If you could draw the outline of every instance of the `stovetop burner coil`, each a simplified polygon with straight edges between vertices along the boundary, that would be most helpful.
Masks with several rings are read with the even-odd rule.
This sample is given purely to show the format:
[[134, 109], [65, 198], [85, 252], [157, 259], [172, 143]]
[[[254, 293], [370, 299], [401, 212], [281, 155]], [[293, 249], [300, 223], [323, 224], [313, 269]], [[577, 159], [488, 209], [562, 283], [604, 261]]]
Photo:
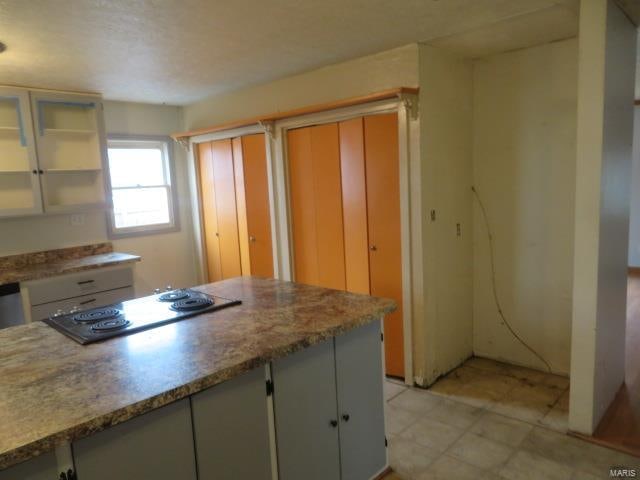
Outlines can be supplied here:
[[73, 316], [73, 320], [80, 323], [92, 323], [97, 322], [103, 320], [108, 320], [116, 318], [121, 316], [122, 312], [120, 310], [113, 308], [106, 308], [104, 309], [100, 309], [81, 312]]
[[195, 297], [176, 301], [169, 307], [175, 311], [194, 311], [201, 310], [210, 306], [214, 303], [210, 298], [204, 297]]
[[175, 301], [186, 299], [191, 297], [191, 295], [188, 291], [184, 290], [177, 290], [169, 292], [160, 295], [159, 300], [165, 302], [177, 302]]
[[122, 329], [128, 326], [131, 322], [125, 319], [120, 317], [121, 318], [114, 318], [100, 321], [92, 325], [91, 328], [94, 332], [105, 332]]

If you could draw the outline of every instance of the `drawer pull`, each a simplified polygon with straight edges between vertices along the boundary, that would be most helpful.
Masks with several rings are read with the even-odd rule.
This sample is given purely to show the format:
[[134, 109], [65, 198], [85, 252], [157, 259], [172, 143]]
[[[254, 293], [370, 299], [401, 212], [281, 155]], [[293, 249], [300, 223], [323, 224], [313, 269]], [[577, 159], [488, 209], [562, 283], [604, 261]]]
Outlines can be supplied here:
[[94, 283], [94, 280], [83, 280], [85, 281], [81, 281], [77, 282], [78, 285], [82, 285]]
[[96, 299], [94, 298], [80, 302], [79, 303], [80, 305], [84, 305], [92, 303], [96, 301]]

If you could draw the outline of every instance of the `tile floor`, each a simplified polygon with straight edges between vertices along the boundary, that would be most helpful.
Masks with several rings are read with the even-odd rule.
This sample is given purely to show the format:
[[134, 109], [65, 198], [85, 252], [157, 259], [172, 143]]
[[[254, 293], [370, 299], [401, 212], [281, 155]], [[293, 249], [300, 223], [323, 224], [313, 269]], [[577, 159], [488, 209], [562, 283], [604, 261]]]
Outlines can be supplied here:
[[569, 382], [566, 378], [475, 357], [439, 381], [428, 390], [407, 387], [388, 379], [385, 385], [387, 432], [389, 440], [389, 461], [396, 474], [385, 479], [420, 480], [442, 479], [563, 480], [585, 480], [609, 478], [609, 468], [613, 466], [640, 468], [640, 459], [586, 442], [566, 435], [568, 410]]

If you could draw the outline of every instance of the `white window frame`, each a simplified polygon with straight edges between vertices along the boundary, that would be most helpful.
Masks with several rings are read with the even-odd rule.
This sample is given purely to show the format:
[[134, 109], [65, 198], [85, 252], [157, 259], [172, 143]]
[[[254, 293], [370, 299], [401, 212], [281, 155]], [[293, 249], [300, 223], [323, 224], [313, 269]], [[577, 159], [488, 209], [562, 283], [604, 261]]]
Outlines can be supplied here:
[[[163, 152], [165, 167], [165, 184], [136, 187], [112, 187], [109, 162], [107, 160], [107, 181], [109, 196], [108, 200], [109, 206], [108, 225], [109, 237], [113, 239], [173, 232], [180, 230], [177, 202], [175, 175], [175, 166], [173, 158], [173, 142], [171, 138], [163, 136], [115, 135], [109, 135], [107, 139], [107, 158], [109, 148], [128, 148], [132, 149], [145, 148], [160, 148]], [[165, 188], [167, 192], [169, 216], [169, 223], [143, 225], [139, 226], [116, 228], [115, 213], [113, 203], [113, 190], [132, 188], [160, 188]]]

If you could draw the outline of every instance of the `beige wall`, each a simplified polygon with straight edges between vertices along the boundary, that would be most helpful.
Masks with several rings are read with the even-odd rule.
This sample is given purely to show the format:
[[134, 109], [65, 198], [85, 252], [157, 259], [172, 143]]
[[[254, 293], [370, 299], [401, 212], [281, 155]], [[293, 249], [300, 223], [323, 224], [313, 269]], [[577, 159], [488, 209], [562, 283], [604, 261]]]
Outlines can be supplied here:
[[[175, 287], [193, 286], [197, 284], [193, 235], [190, 211], [190, 196], [187, 177], [186, 152], [182, 147], [172, 142], [173, 156], [177, 184], [180, 230], [176, 232], [133, 237], [113, 241], [115, 250], [142, 255], [142, 261], [136, 267], [135, 275], [136, 291], [139, 296], [152, 293], [154, 288], [162, 288], [169, 284]], [[105, 122], [107, 134], [148, 135], [167, 135], [180, 129], [182, 124], [182, 109], [178, 107], [118, 102], [105, 102]]]
[[[472, 231], [471, 206], [472, 160], [472, 62], [427, 45], [420, 45], [419, 53], [420, 93], [420, 133], [422, 166], [424, 302], [426, 311], [425, 319], [417, 319], [415, 327], [416, 345], [425, 345], [417, 352], [424, 354], [415, 358], [416, 376], [424, 379], [418, 383], [430, 384], [439, 376], [454, 368], [472, 354]], [[430, 210], [435, 210], [436, 221], [429, 220]], [[460, 224], [460, 236], [456, 233]]]
[[[577, 39], [572, 39], [476, 60], [474, 67], [474, 124], [473, 143], [474, 183], [487, 210], [494, 246], [497, 291], [505, 315], [517, 333], [550, 363], [554, 371], [568, 375], [570, 363], [572, 299], [577, 88]], [[490, 255], [487, 233], [478, 203], [473, 200], [474, 246], [473, 278], [474, 308], [474, 354], [545, 370], [545, 365], [515, 339], [502, 323], [497, 311], [492, 290]]]
[[340, 63], [254, 87], [214, 97], [185, 107], [184, 111], [185, 127], [189, 129], [204, 127], [222, 122], [240, 119], [262, 114], [266, 114], [319, 103], [362, 95], [394, 87], [418, 85], [417, 44], [402, 47], [349, 61]]
[[[185, 154], [181, 147], [174, 147], [180, 206], [181, 231], [175, 233], [137, 237], [113, 242], [115, 250], [142, 255], [143, 259], [136, 267], [136, 289], [139, 294], [147, 294], [155, 288], [171, 284], [175, 286], [188, 286], [196, 283], [192, 235], [189, 211], [189, 194], [186, 182], [186, 165]], [[85, 221], [84, 226], [71, 226], [69, 215], [46, 215], [0, 220], [0, 256], [28, 252], [108, 241], [105, 212], [100, 212], [84, 213]], [[181, 128], [181, 108], [116, 102], [105, 102], [105, 121], [107, 133], [155, 135], [166, 135]]]
[[624, 380], [628, 244], [631, 167], [632, 163], [633, 109], [635, 74], [636, 29], [618, 7], [610, 0], [593, 0], [582, 3], [580, 15], [576, 192], [574, 285], [569, 429], [586, 434], [592, 433]]

